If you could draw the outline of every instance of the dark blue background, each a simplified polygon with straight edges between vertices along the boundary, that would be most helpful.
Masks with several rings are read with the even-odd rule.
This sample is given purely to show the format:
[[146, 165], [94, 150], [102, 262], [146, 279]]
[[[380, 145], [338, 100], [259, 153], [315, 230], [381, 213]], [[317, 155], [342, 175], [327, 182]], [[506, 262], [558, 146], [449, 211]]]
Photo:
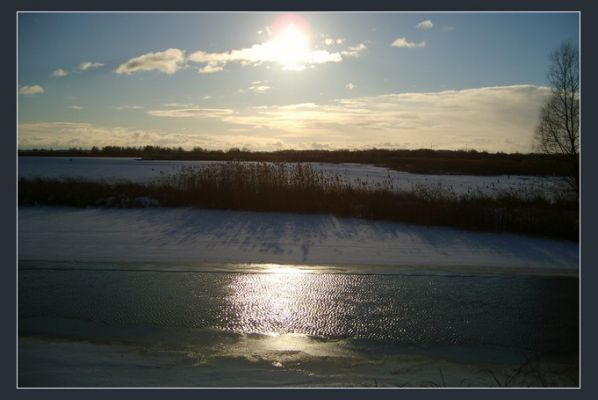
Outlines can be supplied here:
[[[173, 0], [166, 1], [150, 0], [141, 1], [89, 0], [2, 1], [0, 30], [3, 43], [1, 101], [2, 118], [0, 172], [2, 179], [0, 224], [2, 232], [0, 241], [2, 260], [1, 267], [1, 304], [3, 323], [1, 331], [0, 366], [1, 399], [90, 399], [111, 398], [142, 399], [183, 398], [187, 399], [210, 398], [302, 399], [309, 398], [341, 399], [384, 398], [425, 399], [433, 398], [452, 399], [497, 399], [501, 398], [576, 399], [598, 398], [595, 367], [597, 330], [594, 305], [598, 303], [596, 290], [598, 262], [596, 241], [593, 236], [596, 232], [596, 218], [597, 190], [594, 185], [598, 154], [596, 120], [596, 59], [595, 44], [597, 19], [596, 2], [585, 0], [504, 0], [499, 1], [477, 0], [361, 1], [303, 1], [299, 2], [223, 0], [216, 2]], [[304, 11], [317, 10], [368, 10], [377, 11], [392, 10], [435, 11], [442, 10], [465, 11], [566, 11], [581, 10], [582, 119], [581, 152], [582, 175], [581, 204], [581, 275], [582, 346], [581, 389], [549, 389], [541, 390], [503, 389], [465, 390], [461, 389], [411, 390], [401, 389], [379, 390], [331, 390], [319, 389], [297, 390], [159, 390], [16, 390], [16, 140], [16, 10], [218, 10], [222, 11], [265, 10], [271, 11], [288, 10]]]

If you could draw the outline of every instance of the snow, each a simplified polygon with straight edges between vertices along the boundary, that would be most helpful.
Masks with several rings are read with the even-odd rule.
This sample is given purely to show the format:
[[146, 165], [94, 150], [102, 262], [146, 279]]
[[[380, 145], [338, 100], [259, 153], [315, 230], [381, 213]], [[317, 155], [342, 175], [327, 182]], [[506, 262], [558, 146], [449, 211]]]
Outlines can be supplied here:
[[[357, 387], [421, 387], [440, 386], [455, 387], [496, 387], [496, 380], [507, 383], [512, 376], [518, 377], [511, 386], [544, 386], [547, 380], [556, 386], [575, 386], [576, 367], [572, 364], [546, 363], [532, 365], [531, 372], [527, 370], [519, 371], [521, 365], [509, 363], [495, 364], [455, 362], [442, 356], [409, 352], [383, 356], [374, 362], [370, 362], [371, 354], [358, 354], [342, 342], [312, 342], [306, 338], [290, 337], [292, 341], [301, 341], [295, 351], [271, 350], [276, 345], [270, 342], [285, 340], [285, 348], [289, 347], [289, 334], [280, 337], [260, 338], [243, 337], [231, 345], [225, 342], [211, 348], [203, 347], [192, 351], [168, 348], [142, 348], [114, 343], [106, 344], [83, 341], [57, 340], [37, 338], [20, 338], [19, 343], [19, 387], [160, 387], [165, 388], [188, 387], [218, 387], [229, 388], [252, 387], [326, 387], [330, 388]], [[492, 357], [503, 360], [508, 349], [494, 349]], [[269, 349], [259, 355], [251, 354], [257, 347]], [[460, 354], [472, 353], [471, 349], [459, 349]], [[539, 379], [537, 370], [543, 374]]]
[[335, 164], [317, 163], [313, 165], [326, 173], [339, 174], [354, 181], [358, 179], [373, 184], [382, 183], [390, 178], [395, 188], [399, 191], [409, 191], [420, 188], [445, 190], [452, 191], [459, 196], [470, 193], [475, 194], [479, 192], [483, 194], [494, 196], [507, 191], [514, 192], [522, 196], [531, 196], [538, 194], [552, 200], [558, 193], [566, 191], [567, 184], [564, 178], [509, 175], [489, 176], [416, 174], [412, 173], [397, 171], [385, 168], [361, 164]]
[[[485, 176], [416, 174], [397, 171], [371, 165], [353, 164], [309, 163], [316, 169], [328, 174], [338, 174], [350, 181], [365, 181], [371, 184], [381, 183], [390, 179], [397, 190], [408, 191], [417, 188], [452, 190], [457, 194], [463, 194], [480, 192], [489, 195], [496, 195], [501, 192], [512, 191], [522, 196], [527, 196], [540, 194], [550, 200], [568, 188], [564, 178], [554, 177], [521, 176], [513, 175]], [[41, 177], [56, 178], [75, 177], [94, 180], [127, 180], [141, 182], [148, 182], [174, 174], [184, 167], [200, 167], [214, 162], [208, 161], [180, 161], [142, 160], [130, 158], [80, 158], [46, 157], [19, 157], [19, 177]]]
[[211, 263], [240, 263], [244, 265], [266, 263], [305, 265], [343, 266], [347, 271], [352, 271], [354, 266], [371, 267], [374, 271], [387, 272], [395, 268], [475, 269], [532, 270], [576, 274], [578, 270], [578, 243], [511, 234], [484, 233], [380, 221], [370, 221], [348, 218], [337, 218], [331, 215], [310, 215], [187, 209], [87, 209], [40, 207], [22, 208], [18, 216], [18, 255], [20, 260], [128, 262]]
[[149, 161], [131, 158], [104, 158], [82, 157], [69, 158], [63, 157], [21, 157], [19, 159], [19, 177], [30, 177], [62, 178], [69, 177], [96, 180], [127, 180], [145, 182], [176, 173], [182, 167], [206, 164], [210, 162], [178, 161]]

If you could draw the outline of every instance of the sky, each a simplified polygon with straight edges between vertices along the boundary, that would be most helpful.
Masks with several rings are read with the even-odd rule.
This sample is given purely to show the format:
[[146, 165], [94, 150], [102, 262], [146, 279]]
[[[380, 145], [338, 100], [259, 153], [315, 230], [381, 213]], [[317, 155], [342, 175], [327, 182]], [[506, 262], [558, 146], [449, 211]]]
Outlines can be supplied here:
[[575, 13], [252, 13], [18, 13], [18, 139], [19, 149], [155, 145], [172, 147], [217, 149], [246, 148], [251, 150], [398, 148], [467, 149], [510, 152], [531, 152], [540, 109], [551, 93], [546, 77], [549, 54], [566, 40], [578, 46], [579, 16]]

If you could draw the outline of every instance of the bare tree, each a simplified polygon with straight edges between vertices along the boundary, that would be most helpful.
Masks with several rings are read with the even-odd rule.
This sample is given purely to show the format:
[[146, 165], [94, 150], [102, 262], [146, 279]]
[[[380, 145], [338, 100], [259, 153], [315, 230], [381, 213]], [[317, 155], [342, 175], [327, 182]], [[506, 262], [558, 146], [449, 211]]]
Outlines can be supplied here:
[[579, 59], [577, 47], [570, 42], [566, 42], [550, 54], [550, 65], [548, 75], [548, 79], [551, 85], [552, 91], [551, 97], [541, 111], [539, 124], [536, 129], [535, 139], [537, 148], [544, 153], [565, 155], [570, 161], [571, 171], [571, 183], [575, 190], [579, 190], [579, 166], [578, 162], [579, 146]]

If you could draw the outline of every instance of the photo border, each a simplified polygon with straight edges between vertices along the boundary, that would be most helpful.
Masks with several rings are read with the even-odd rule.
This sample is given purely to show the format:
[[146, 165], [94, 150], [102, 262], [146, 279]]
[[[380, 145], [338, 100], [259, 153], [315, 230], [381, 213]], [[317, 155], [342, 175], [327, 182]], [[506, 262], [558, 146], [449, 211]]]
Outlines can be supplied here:
[[[7, 188], [2, 198], [2, 249], [4, 272], [2, 309], [4, 317], [15, 324], [14, 329], [2, 328], [2, 398], [100, 398], [113, 397], [150, 399], [163, 397], [190, 398], [198, 396], [237, 397], [241, 395], [263, 399], [269, 396], [276, 397], [302, 398], [309, 396], [328, 398], [382, 398], [400, 396], [416, 399], [434, 397], [467, 399], [483, 397], [488, 398], [517, 397], [550, 399], [575, 398], [598, 398], [592, 364], [597, 351], [594, 341], [583, 339], [597, 337], [596, 321], [589, 317], [583, 318], [583, 310], [598, 302], [592, 283], [598, 281], [595, 265], [598, 258], [596, 247], [591, 245], [595, 227], [596, 211], [583, 205], [598, 204], [595, 187], [582, 183], [592, 181], [592, 172], [597, 168], [593, 154], [596, 149], [596, 135], [582, 136], [583, 145], [580, 149], [582, 187], [580, 201], [580, 273], [581, 301], [580, 308], [581, 364], [580, 375], [581, 389], [548, 388], [544, 389], [467, 389], [463, 388], [419, 389], [284, 389], [282, 393], [277, 389], [200, 389], [200, 393], [192, 389], [30, 389], [16, 389], [16, 359], [15, 336], [17, 331], [16, 320], [16, 283], [17, 245], [17, 211], [16, 102], [16, 65], [9, 62], [3, 65], [3, 92], [9, 94], [8, 81], [14, 84], [15, 97], [2, 96], [4, 121], [14, 121], [14, 134], [6, 131], [2, 137], [2, 152], [0, 173]], [[137, 4], [123, 1], [28, 0], [2, 4], [2, 37], [5, 42], [4, 50], [9, 52], [14, 49], [16, 58], [16, 11], [136, 11], [142, 9], [149, 11], [410, 11], [581, 11], [580, 38], [580, 50], [584, 42], [591, 43], [590, 37], [596, 37], [596, 7], [589, 1], [575, 0], [569, 1], [543, 0], [503, 1], [482, 1], [462, 0], [449, 2], [436, 0], [368, 2], [367, 5], [337, 1], [324, 4], [312, 1], [290, 4], [272, 1], [261, 1], [256, 4], [238, 1], [221, 1], [216, 4], [202, 4], [195, 1], [172, 0], [166, 3], [152, 0]], [[593, 133], [595, 125], [595, 75], [581, 73], [581, 84], [583, 100], [581, 106], [582, 121], [585, 131]], [[581, 50], [581, 71], [596, 71], [595, 53]]]

